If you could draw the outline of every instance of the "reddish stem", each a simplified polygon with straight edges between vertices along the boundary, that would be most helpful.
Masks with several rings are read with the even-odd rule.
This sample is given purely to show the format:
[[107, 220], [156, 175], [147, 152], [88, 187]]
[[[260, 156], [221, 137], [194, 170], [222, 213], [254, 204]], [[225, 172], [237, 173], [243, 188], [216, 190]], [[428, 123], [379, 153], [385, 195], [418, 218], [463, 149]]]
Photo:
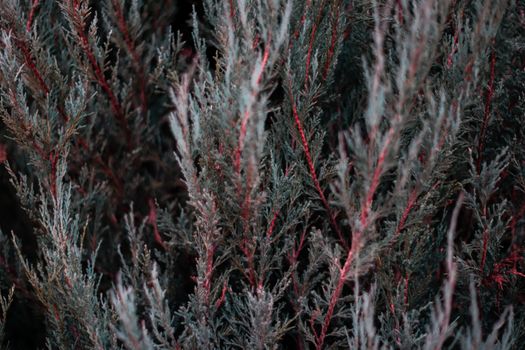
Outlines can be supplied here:
[[22, 53], [24, 60], [25, 65], [29, 68], [37, 80], [38, 83], [46, 96], [50, 91], [35, 63], [26, 42], [21, 39], [15, 39], [15, 43]]
[[256, 279], [254, 261], [254, 250], [249, 247], [248, 244], [248, 240], [245, 236], [242, 241], [240, 245], [240, 248], [244, 255], [247, 261], [248, 265], [248, 273], [244, 272], [244, 273], [248, 280], [251, 287], [254, 288], [256, 285]]
[[148, 201], [148, 204], [150, 209], [148, 217], [149, 224], [152, 225], [154, 232], [154, 240], [165, 250], [167, 250], [167, 247], [161, 236], [158, 228], [157, 219], [157, 211], [156, 206], [154, 200], [150, 198]]
[[[29, 68], [31, 72], [32, 72], [45, 96], [48, 95], [50, 91], [49, 87], [44, 80], [40, 72], [37, 67], [29, 49], [26, 41], [20, 39], [16, 39], [15, 42], [16, 46], [20, 49], [24, 58], [24, 62]], [[35, 11], [39, 4], [39, 0], [33, 0], [32, 8], [31, 8], [26, 28], [28, 32], [30, 31]], [[69, 121], [69, 118], [65, 112], [63, 106], [58, 106], [58, 111], [64, 121]]]
[[26, 23], [26, 31], [29, 32], [31, 31], [32, 24], [36, 10], [39, 5], [39, 0], [33, 0], [32, 3], [28, 18], [28, 19]]
[[407, 205], [404, 210], [394, 235], [394, 239], [398, 236], [400, 232], [404, 229], [406, 221], [407, 220], [410, 213], [416, 202], [418, 193], [417, 188], [414, 188], [411, 192], [408, 199]]
[[275, 210], [274, 213], [274, 215], [270, 223], [269, 227], [267, 231], [267, 237], [270, 238], [271, 238], [272, 235], [279, 215], [279, 210]]
[[368, 191], [365, 203], [360, 215], [361, 221], [361, 226], [366, 227], [367, 225], [369, 212], [371, 208], [373, 201], [374, 196], [380, 181], [380, 178], [382, 174], [384, 162], [389, 150], [389, 146], [394, 134], [394, 129], [392, 126], [389, 130], [379, 156], [370, 187]]
[[317, 30], [317, 25], [315, 22], [313, 25], [308, 48], [306, 59], [305, 76], [305, 87], [307, 87], [309, 78], [309, 74], [311, 62], [311, 55], [313, 50], [313, 46], [316, 32]]
[[[247, 106], [247, 108], [241, 121], [241, 125], [239, 137], [238, 142], [238, 146], [235, 152], [235, 161], [234, 166], [237, 173], [239, 174], [241, 169], [241, 156], [247, 131], [248, 122], [251, 116], [251, 106]], [[270, 43], [270, 38], [265, 47], [259, 73], [256, 80], [256, 86], [259, 85], [268, 62], [269, 57]], [[251, 94], [252, 101], [255, 97], [257, 92], [254, 89]]]
[[513, 242], [515, 237], [516, 231], [516, 226], [518, 222], [525, 214], [525, 202], [523, 202], [517, 213], [514, 215], [513, 216], [510, 223], [510, 227], [512, 234]]
[[317, 16], [315, 21], [312, 27], [307, 54], [306, 60], [305, 75], [305, 89], [308, 85], [309, 79], [309, 74], [311, 63], [311, 57], [315, 40], [316, 35], [318, 27], [319, 26], [321, 21], [325, 3], [325, 0], [323, 0], [319, 8], [320, 9]]
[[9, 94], [11, 101], [12, 105], [18, 113], [21, 118], [20, 121], [20, 127], [26, 135], [31, 142], [32, 146], [42, 160], [46, 160], [46, 155], [42, 147], [37, 143], [32, 130], [31, 125], [28, 126], [23, 119], [24, 113], [20, 105], [14, 92], [11, 89]]
[[482, 153], [484, 149], [484, 141], [487, 128], [490, 116], [491, 104], [494, 92], [495, 68], [496, 57], [495, 54], [495, 50], [493, 50], [491, 54], [490, 77], [486, 95], [484, 114], [478, 145], [477, 155], [478, 155], [476, 167], [479, 174], [481, 168], [482, 158]]
[[6, 161], [7, 159], [7, 150], [5, 145], [1, 143], [0, 144], [0, 163], [2, 163]]
[[50, 179], [50, 190], [54, 200], [57, 200], [57, 190], [56, 186], [57, 178], [57, 165], [59, 154], [58, 156], [58, 151], [53, 152], [53, 150], [49, 155], [49, 161], [51, 166]]
[[316, 338], [316, 349], [321, 350], [323, 347], [325, 338], [332, 319], [335, 307], [338, 301], [351, 266], [356, 245], [352, 243], [352, 248], [349, 250], [344, 266], [339, 270], [340, 274], [339, 278], [337, 282], [336, 287], [330, 299], [328, 310], [325, 316], [320, 335]]
[[217, 309], [221, 307], [224, 303], [226, 298], [226, 293], [228, 289], [228, 285], [226, 281], [225, 281], [223, 285], [223, 287], [220, 298], [216, 301], [215, 305]]
[[396, 0], [396, 4], [398, 8], [398, 19], [401, 24], [403, 24], [404, 20], [403, 11], [403, 7], [401, 1], [402, 0]]
[[290, 101], [292, 106], [292, 110], [294, 119], [298, 132], [299, 132], [309, 171], [311, 177], [315, 187], [320, 197], [322, 203], [326, 210], [329, 217], [330, 222], [333, 228], [336, 232], [341, 243], [348, 250], [348, 246], [342, 235], [342, 233], [337, 223], [326, 198], [318, 180], [314, 165], [309, 148], [309, 145], [300, 119], [294, 99], [292, 91], [291, 83], [291, 79], [289, 79], [290, 83], [289, 89]]
[[404, 279], [405, 283], [404, 298], [404, 303], [407, 308], [408, 305], [408, 298], [409, 280], [409, 275], [407, 272]]
[[452, 50], [449, 54], [447, 60], [447, 67], [450, 69], [453, 63], [453, 56], [456, 52], [459, 39], [459, 36], [460, 28], [457, 28], [454, 35], [454, 40]]
[[136, 50], [136, 47], [130, 35], [127, 23], [123, 14], [122, 9], [117, 2], [113, 0], [113, 5], [115, 10], [115, 14], [117, 18], [117, 25], [124, 38], [125, 45], [130, 53], [138, 76], [140, 92], [140, 96], [142, 112], [145, 113], [147, 109], [147, 96], [146, 91], [147, 79], [145, 76], [143, 66], [141, 63], [141, 60]]
[[230, 13], [229, 11], [230, 19], [233, 19], [235, 14], [234, 5], [233, 0], [229, 0], [229, 7]]
[[[304, 228], [301, 233], [298, 246], [294, 243], [291, 253], [287, 254], [288, 260], [292, 266], [297, 264], [298, 258], [304, 246], [307, 230], [307, 228]], [[291, 273], [291, 277], [293, 289], [296, 297], [292, 299], [292, 306], [296, 312], [299, 312], [299, 306], [297, 301], [303, 294], [304, 289], [300, 287], [296, 278], [296, 273]]]
[[332, 294], [326, 315], [322, 326], [321, 333], [317, 340], [316, 349], [318, 350], [322, 349], [327, 332], [332, 319], [334, 310], [343, 288], [346, 278], [350, 269], [354, 254], [360, 249], [359, 245], [361, 236], [366, 229], [369, 223], [368, 218], [369, 213], [373, 200], [374, 195], [377, 188], [382, 171], [382, 168], [388, 152], [388, 148], [392, 139], [394, 131], [393, 127], [391, 127], [388, 133], [379, 157], [374, 173], [372, 182], [368, 191], [366, 200], [360, 214], [361, 222], [361, 226], [359, 230], [353, 234], [351, 249], [349, 251], [344, 266], [340, 270], [340, 275], [333, 293]]
[[374, 172], [372, 182], [368, 191], [365, 203], [361, 210], [360, 219], [361, 217], [361, 227], [353, 235], [351, 248], [348, 252], [344, 266], [340, 270], [340, 275], [333, 293], [332, 294], [326, 315], [322, 326], [321, 333], [317, 340], [316, 349], [318, 350], [322, 349], [327, 332], [332, 319], [334, 310], [349, 272], [354, 255], [359, 251], [361, 237], [369, 224], [368, 216], [372, 205], [374, 196], [382, 173], [384, 162], [388, 153], [388, 149], [394, 134], [394, 129], [392, 126], [388, 132], [378, 159]]
[[[123, 197], [123, 187], [122, 180], [117, 176], [115, 174], [108, 164], [108, 163], [103, 160], [100, 154], [96, 154], [93, 158], [95, 162], [100, 166], [102, 171], [110, 180], [113, 184], [116, 190], [119, 197]], [[90, 150], [86, 140], [79, 136], [78, 141], [80, 146], [88, 153], [90, 153]]]
[[257, 86], [259, 85], [266, 66], [268, 62], [269, 57], [270, 43], [268, 42], [265, 47], [264, 53], [263, 54], [263, 58], [261, 63], [261, 67], [260, 71], [256, 80], [256, 84]]
[[[297, 39], [299, 35], [299, 29], [302, 28], [306, 19], [306, 14], [309, 9], [311, 2], [311, 0], [307, 0], [303, 13], [300, 20], [299, 24], [291, 37], [293, 39]], [[290, 39], [289, 50], [293, 44], [293, 41], [291, 40]]]
[[208, 245], [207, 243], [206, 248], [206, 269], [205, 278], [203, 286], [205, 290], [205, 301], [207, 306], [209, 303], [209, 299], [211, 288], [211, 281], [213, 273], [213, 259], [215, 251], [215, 247], [212, 245]]
[[101, 67], [97, 61], [94, 53], [89, 42], [89, 40], [84, 30], [83, 20], [79, 14], [80, 5], [79, 1], [74, 1], [74, 11], [73, 15], [75, 23], [81, 24], [75, 29], [79, 37], [82, 50], [87, 57], [89, 61], [97, 82], [109, 98], [111, 108], [115, 117], [121, 126], [125, 134], [128, 145], [131, 149], [132, 144], [131, 139], [131, 135], [123, 109], [117, 97], [111, 88], [109, 83], [107, 80]]
[[235, 171], [239, 174], [240, 174], [241, 168], [241, 156], [244, 145], [244, 141], [246, 136], [247, 130], [247, 125], [250, 118], [250, 111], [251, 110], [247, 109], [244, 114], [243, 119], [242, 117], [238, 142], [238, 146], [235, 152], [235, 164], [234, 162]]
[[[323, 80], [326, 80], [335, 51], [335, 47], [337, 43], [338, 31], [338, 23], [339, 18], [338, 13], [332, 12], [333, 18], [332, 29], [331, 42], [330, 46], [328, 50], [327, 57], [325, 62], [323, 74], [322, 73]], [[340, 2], [339, 0], [334, 7], [335, 8], [339, 7]]]
[[485, 265], [487, 253], [489, 236], [489, 231], [488, 227], [485, 227], [483, 233], [483, 240], [482, 255], [480, 265], [480, 269], [481, 273], [483, 273], [483, 269]]
[[[274, 213], [273, 217], [270, 223], [269, 227], [267, 231], [267, 237], [270, 238], [272, 236], [279, 214], [280, 211], [276, 209], [276, 210], [273, 211]], [[285, 172], [284, 176], [287, 177], [289, 172], [290, 167], [288, 166], [285, 171]]]

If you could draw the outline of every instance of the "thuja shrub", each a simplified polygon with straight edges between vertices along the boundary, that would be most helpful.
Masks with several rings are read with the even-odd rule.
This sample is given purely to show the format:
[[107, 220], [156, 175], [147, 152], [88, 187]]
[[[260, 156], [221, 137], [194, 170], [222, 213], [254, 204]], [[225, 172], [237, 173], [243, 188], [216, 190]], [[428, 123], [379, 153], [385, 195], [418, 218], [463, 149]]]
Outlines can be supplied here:
[[0, 0], [0, 91], [2, 186], [2, 228], [0, 258], [0, 337], [4, 348], [93, 349], [336, 349], [521, 349], [525, 343], [524, 199], [525, 185], [525, 47], [525, 2], [509, 0], [205, 0], [201, 2], [121, 0]]

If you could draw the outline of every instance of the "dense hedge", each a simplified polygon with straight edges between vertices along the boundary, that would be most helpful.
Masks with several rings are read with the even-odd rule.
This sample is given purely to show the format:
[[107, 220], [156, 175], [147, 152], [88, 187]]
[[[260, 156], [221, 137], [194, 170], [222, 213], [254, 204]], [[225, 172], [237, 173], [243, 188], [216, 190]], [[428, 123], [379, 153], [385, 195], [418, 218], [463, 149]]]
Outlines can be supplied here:
[[525, 187], [525, 2], [517, 0], [206, 0], [202, 2], [127, 0], [0, 0], [0, 217], [1, 346], [13, 349], [310, 349], [346, 348], [357, 349], [521, 349], [525, 343], [524, 197]]

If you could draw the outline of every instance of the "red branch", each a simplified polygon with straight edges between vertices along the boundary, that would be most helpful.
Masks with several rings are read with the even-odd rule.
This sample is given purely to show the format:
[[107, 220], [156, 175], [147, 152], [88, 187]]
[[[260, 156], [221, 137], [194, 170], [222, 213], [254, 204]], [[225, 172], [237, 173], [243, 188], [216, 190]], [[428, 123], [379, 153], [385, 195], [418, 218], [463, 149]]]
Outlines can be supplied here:
[[271, 238], [272, 235], [275, 228], [276, 222], [278, 218], [279, 214], [279, 210], [275, 210], [274, 213], [274, 215], [270, 223], [269, 227], [267, 231], [267, 237], [270, 238]]
[[[103, 160], [100, 154], [95, 154], [93, 157], [94, 161], [100, 166], [103, 173], [110, 179], [114, 186], [118, 196], [121, 197], [123, 196], [123, 192], [124, 190], [122, 181], [113, 171], [107, 162]], [[87, 141], [83, 138], [79, 136], [78, 142], [84, 151], [89, 154], [91, 150], [89, 148]]]
[[119, 4], [114, 0], [113, 1], [113, 6], [115, 10], [115, 14], [117, 18], [117, 25], [119, 29], [122, 34], [127, 48], [130, 53], [138, 76], [140, 92], [140, 96], [142, 112], [145, 113], [147, 109], [147, 96], [146, 91], [147, 79], [144, 72], [143, 65], [141, 64], [141, 60], [136, 50], [136, 46], [131, 38], [127, 24], [121, 8]]
[[[332, 14], [333, 16], [331, 42], [327, 55], [322, 76], [325, 81], [328, 74], [330, 66], [332, 62], [335, 51], [335, 47], [337, 42], [338, 32], [339, 15], [334, 10]], [[340, 1], [338, 1], [334, 7], [334, 8], [338, 8]]]
[[454, 35], [454, 40], [452, 49], [448, 56], [447, 61], [447, 67], [450, 69], [453, 63], [453, 56], [456, 52], [458, 48], [457, 46], [458, 44], [459, 38], [459, 34], [460, 28], [457, 28]]
[[[272, 235], [276, 224], [276, 222], [279, 216], [279, 212], [281, 212], [277, 209], [276, 209], [273, 211], [274, 215], [270, 223], [269, 227], [267, 231], [267, 237], [270, 238], [271, 238]], [[290, 167], [288, 166], [285, 171], [284, 176], [287, 177], [289, 172]]]
[[354, 255], [359, 251], [361, 238], [366, 229], [369, 224], [368, 216], [372, 205], [375, 192], [378, 186], [385, 160], [388, 153], [388, 149], [394, 134], [394, 129], [392, 126], [389, 130], [380, 153], [374, 172], [373, 179], [367, 194], [366, 200], [361, 210], [360, 219], [361, 217], [361, 227], [357, 231], [353, 233], [351, 248], [348, 252], [344, 266], [340, 270], [340, 275], [336, 285], [336, 287], [332, 294], [319, 337], [317, 338], [316, 349], [319, 350], [323, 348], [324, 340], [331, 322], [336, 305], [338, 301], [351, 266]]
[[[292, 248], [292, 252], [287, 254], [287, 258], [291, 266], [296, 266], [299, 256], [303, 250], [307, 232], [308, 228], [306, 226], [302, 231], [300, 236], [298, 246], [295, 242]], [[304, 293], [304, 288], [300, 288], [299, 284], [296, 277], [296, 273], [292, 273], [291, 277], [293, 289], [296, 297], [292, 299], [292, 306], [295, 311], [299, 313], [299, 305], [297, 301]]]
[[394, 129], [392, 126], [389, 130], [380, 153], [369, 190], [368, 191], [365, 203], [360, 215], [362, 229], [367, 226], [369, 211], [370, 211], [375, 193], [379, 184], [379, 182], [383, 169], [384, 162], [388, 153], [390, 143], [392, 139], [394, 133]]
[[305, 88], [308, 84], [309, 77], [309, 73], [311, 62], [311, 56], [313, 49], [313, 47], [315, 36], [317, 29], [317, 25], [315, 22], [313, 25], [309, 43], [306, 59], [305, 76]]
[[261, 68], [257, 78], [256, 83], [257, 87], [259, 85], [266, 66], [268, 62], [269, 56], [269, 50], [270, 48], [269, 41], [265, 47], [265, 49], [263, 55], [262, 63], [261, 64]]
[[248, 239], [247, 237], [243, 238], [240, 244], [240, 248], [246, 259], [248, 264], [248, 273], [244, 272], [243, 272], [249, 282], [251, 287], [254, 288], [256, 285], [256, 279], [254, 261], [254, 249], [249, 248]]
[[[50, 91], [49, 87], [44, 80], [42, 76], [35, 63], [35, 60], [32, 56], [29, 48], [26, 41], [20, 39], [16, 39], [15, 43], [22, 53], [24, 58], [24, 62], [29, 68], [37, 80], [40, 87], [44, 94], [44, 95], [48, 95]], [[31, 30], [32, 23], [34, 18], [35, 11], [39, 5], [39, 0], [33, 0], [32, 6], [30, 12], [26, 26], [27, 33]], [[62, 106], [58, 106], [58, 111], [64, 121], [69, 121], [69, 117]]]
[[327, 332], [332, 319], [335, 308], [350, 269], [354, 254], [360, 249], [359, 245], [361, 236], [369, 224], [368, 219], [369, 212], [372, 204], [374, 195], [377, 188], [382, 171], [382, 168], [387, 154], [389, 145], [392, 139], [394, 131], [393, 127], [391, 127], [387, 135], [380, 154], [378, 160], [367, 196], [366, 200], [360, 214], [361, 220], [361, 227], [353, 235], [351, 248], [348, 253], [344, 266], [340, 270], [340, 275], [336, 285], [336, 287], [331, 296], [327, 312], [322, 326], [321, 333], [318, 338], [316, 344], [316, 349], [318, 350], [322, 349]]
[[509, 276], [512, 275], [523, 278], [525, 278], [525, 274], [517, 270], [518, 263], [524, 261], [522, 254], [521, 255], [522, 251], [513, 250], [510, 255], [505, 258], [494, 264], [493, 269], [489, 276], [488, 276], [482, 280], [482, 284], [486, 286], [490, 285], [492, 283], [496, 283], [501, 291], [503, 288], [503, 284], [509, 282]]
[[160, 234], [157, 223], [157, 211], [156, 206], [154, 200], [150, 198], [148, 201], [149, 209], [148, 221], [150, 225], [152, 225], [154, 232], [154, 240], [165, 250], [167, 250], [167, 247]]
[[406, 221], [410, 212], [415, 204], [417, 199], [417, 188], [414, 188], [411, 192], [408, 199], [407, 205], [404, 210], [394, 235], [394, 239], [398, 236], [400, 232], [404, 229]]
[[229, 7], [230, 13], [229, 11], [230, 19], [233, 19], [235, 14], [234, 5], [233, 0], [229, 0]]
[[[239, 137], [238, 142], [238, 146], [235, 152], [235, 161], [234, 166], [237, 173], [239, 174], [241, 169], [241, 154], [244, 147], [244, 143], [247, 131], [248, 122], [251, 116], [251, 106], [248, 106], [241, 121], [241, 125]], [[256, 87], [260, 84], [261, 79], [269, 59], [270, 38], [266, 44], [260, 68], [256, 81]], [[256, 94], [256, 90], [253, 90], [251, 94], [251, 98], [254, 99]]]
[[235, 164], [234, 162], [235, 171], [239, 174], [240, 174], [241, 168], [241, 154], [244, 146], [244, 142], [247, 131], [247, 124], [250, 117], [250, 113], [249, 109], [247, 109], [244, 114], [243, 119], [242, 117], [240, 132], [238, 142], [238, 146], [235, 152]]
[[243, 234], [244, 236], [240, 243], [240, 248], [247, 260], [248, 266], [248, 279], [252, 288], [255, 288], [257, 281], [254, 260], [256, 246], [250, 246], [248, 232], [249, 234], [250, 224], [249, 226], [250, 218], [251, 192], [252, 190], [252, 168], [248, 167], [246, 174], [246, 187], [244, 191], [244, 199], [241, 208], [241, 217], [243, 221], [244, 230]]
[[[343, 267], [339, 269], [340, 275], [336, 285], [336, 287], [331, 296], [327, 312], [325, 316], [320, 335], [316, 338], [316, 349], [321, 350], [323, 347], [325, 338], [334, 313], [335, 307], [338, 301], [348, 274], [350, 270], [351, 264], [355, 250], [357, 249], [357, 244], [352, 244], [352, 247], [349, 251], [345, 263]], [[360, 234], [359, 231], [355, 237], [358, 241], [360, 238]]]
[[309, 146], [297, 109], [294, 99], [292, 91], [291, 83], [291, 79], [289, 79], [290, 83], [289, 89], [290, 101], [292, 105], [292, 110], [294, 118], [295, 123], [300, 136], [307, 163], [311, 178], [318, 193], [320, 197], [321, 201], [327, 212], [330, 220], [331, 225], [336, 232], [341, 243], [347, 250], [348, 246], [342, 235], [342, 233], [337, 223], [322, 189], [318, 180], [314, 165], [309, 148]]
[[226, 280], [223, 285], [223, 289], [222, 290], [221, 295], [217, 301], [216, 300], [215, 306], [217, 309], [221, 307], [224, 303], [226, 298], [226, 293], [228, 289], [228, 285]]
[[325, 0], [323, 0], [319, 7], [319, 11], [315, 21], [313, 24], [312, 29], [310, 36], [309, 44], [307, 54], [306, 60], [305, 75], [305, 87], [307, 87], [308, 86], [309, 74], [311, 63], [311, 57], [315, 40], [316, 35], [318, 27], [319, 26], [321, 21], [325, 3]]
[[[25, 134], [28, 139], [31, 140], [31, 144], [34, 149], [43, 161], [46, 159], [46, 155], [42, 147], [38, 144], [32, 129], [32, 126], [25, 123], [23, 119], [20, 119], [19, 125]], [[20, 116], [24, 117], [24, 113], [22, 109], [14, 92], [11, 89], [9, 94], [11, 101], [12, 105], [16, 110]]]
[[[80, 40], [81, 47], [88, 59], [90, 63], [97, 82], [109, 98], [111, 107], [115, 117], [120, 124], [124, 132], [129, 146], [131, 147], [131, 135], [125, 116], [123, 109], [117, 97], [111, 88], [110, 85], [105, 76], [103, 70], [97, 61], [94, 53], [90, 45], [89, 40], [85, 32], [82, 24], [76, 30]], [[77, 23], [83, 23], [83, 20], [79, 14], [80, 5], [80, 1], [74, 1], [74, 21]]]
[[[293, 39], [297, 39], [299, 35], [299, 31], [301, 27], [302, 28], [306, 19], [306, 14], [309, 9], [311, 2], [311, 0], [307, 0], [306, 5], [305, 3], [304, 11], [301, 17], [300, 22], [293, 34], [291, 38]], [[292, 44], [293, 46], [293, 41], [291, 40], [290, 39], [289, 48], [290, 50], [291, 48]]]
[[398, 19], [401, 24], [403, 24], [404, 20], [403, 10], [403, 6], [401, 2], [401, 0], [396, 0], [396, 4], [398, 8]]
[[525, 202], [523, 202], [517, 213], [513, 215], [510, 224], [510, 228], [512, 233], [512, 237], [513, 241], [514, 241], [516, 230], [516, 226], [518, 222], [525, 214]]
[[207, 243], [206, 248], [206, 271], [203, 286], [205, 290], [205, 301], [207, 306], [209, 303], [209, 299], [211, 288], [211, 281], [213, 273], [213, 260], [215, 251], [215, 247], [212, 245], [208, 245]]
[[494, 92], [495, 68], [495, 64], [496, 60], [495, 51], [493, 50], [491, 54], [490, 74], [490, 78], [487, 90], [485, 104], [484, 115], [479, 139], [478, 146], [477, 154], [478, 156], [476, 165], [478, 173], [480, 172], [482, 159], [482, 154], [484, 147], [484, 141], [490, 115], [491, 105], [492, 100]]
[[33, 73], [45, 95], [49, 94], [49, 88], [45, 82], [40, 72], [36, 66], [35, 62], [27, 45], [27, 42], [21, 39], [15, 39], [15, 44], [20, 50], [24, 58], [24, 63], [30, 70]]
[[408, 306], [408, 298], [409, 280], [409, 275], [407, 272], [404, 279], [405, 283], [404, 294], [404, 302], [405, 306]]
[[53, 308], [54, 314], [56, 321], [60, 322], [61, 324], [60, 319], [61, 321], [59, 310], [58, 312], [58, 308], [55, 303], [54, 305], [53, 303]]
[[[298, 245], [294, 244], [291, 254], [288, 254], [288, 259], [291, 265], [293, 265], [297, 264], [299, 256], [303, 250], [307, 231], [307, 228], [304, 228], [300, 236], [299, 240]], [[299, 297], [300, 295], [299, 287], [295, 274], [292, 274], [292, 279], [293, 289], [296, 295]], [[294, 308], [298, 308], [295, 302], [294, 303]], [[302, 295], [302, 290], [301, 293]]]
[[39, 0], [33, 0], [27, 22], [26, 23], [26, 28], [27, 32], [30, 32], [31, 30], [32, 24], [36, 10], [39, 5]]
[[7, 159], [7, 150], [5, 145], [1, 143], [0, 144], [0, 163], [5, 162]]
[[50, 190], [52, 195], [55, 200], [57, 200], [57, 190], [56, 186], [57, 178], [57, 165], [59, 154], [58, 156], [58, 151], [54, 151], [56, 152], [51, 152], [49, 155], [49, 161], [51, 166], [50, 177]]
[[489, 232], [487, 227], [486, 226], [483, 232], [483, 241], [482, 254], [480, 266], [480, 271], [483, 272], [483, 269], [486, 261], [487, 249], [489, 236]]

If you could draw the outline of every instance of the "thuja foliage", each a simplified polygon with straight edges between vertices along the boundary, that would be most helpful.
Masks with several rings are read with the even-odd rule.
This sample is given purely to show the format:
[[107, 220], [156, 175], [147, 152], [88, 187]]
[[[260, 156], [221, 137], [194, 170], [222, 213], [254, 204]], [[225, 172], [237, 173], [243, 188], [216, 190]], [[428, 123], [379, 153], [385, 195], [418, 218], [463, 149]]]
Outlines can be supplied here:
[[521, 349], [525, 343], [524, 197], [525, 187], [525, 46], [525, 2], [513, 0], [206, 0], [202, 2], [122, 0], [0, 0], [0, 91], [2, 186], [2, 228], [0, 258], [0, 339], [4, 348], [91, 349], [443, 349]]

